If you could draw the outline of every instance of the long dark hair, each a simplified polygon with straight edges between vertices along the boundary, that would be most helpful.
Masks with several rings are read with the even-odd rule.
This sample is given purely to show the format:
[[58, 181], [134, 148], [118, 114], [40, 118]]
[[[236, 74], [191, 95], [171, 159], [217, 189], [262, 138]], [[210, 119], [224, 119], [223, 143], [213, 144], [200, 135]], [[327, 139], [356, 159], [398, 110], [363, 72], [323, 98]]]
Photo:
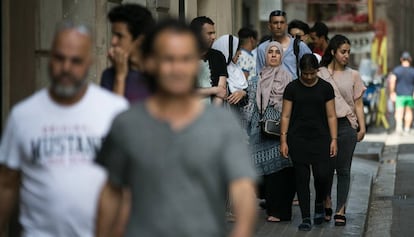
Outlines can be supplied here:
[[342, 35], [335, 35], [329, 42], [327, 49], [325, 51], [321, 61], [320, 66], [325, 67], [326, 67], [333, 61], [334, 57], [334, 53], [331, 52], [336, 52], [343, 44], [347, 44], [351, 45], [350, 40], [346, 37]]

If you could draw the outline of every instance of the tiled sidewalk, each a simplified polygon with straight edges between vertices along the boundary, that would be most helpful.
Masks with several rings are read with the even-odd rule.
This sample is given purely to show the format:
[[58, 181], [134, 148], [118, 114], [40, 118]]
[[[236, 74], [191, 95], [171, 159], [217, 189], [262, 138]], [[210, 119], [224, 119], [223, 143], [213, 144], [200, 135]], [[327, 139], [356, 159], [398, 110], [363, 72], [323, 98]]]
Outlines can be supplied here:
[[[320, 226], [316, 226], [309, 232], [302, 232], [297, 230], [297, 227], [301, 222], [300, 210], [298, 206], [293, 206], [293, 219], [291, 222], [279, 223], [269, 223], [265, 221], [265, 215], [264, 211], [260, 211], [259, 219], [257, 229], [256, 237], [287, 237], [296, 236], [317, 237], [362, 236], [365, 230], [365, 226], [370, 197], [372, 184], [372, 179], [378, 166], [377, 162], [364, 160], [355, 158], [353, 163], [352, 172], [352, 177], [350, 194], [347, 211], [347, 225], [344, 227], [335, 227], [333, 221], [329, 223], [325, 223]], [[335, 186], [332, 193], [333, 197], [333, 203], [336, 203], [336, 188]], [[313, 185], [310, 186], [313, 190]]]

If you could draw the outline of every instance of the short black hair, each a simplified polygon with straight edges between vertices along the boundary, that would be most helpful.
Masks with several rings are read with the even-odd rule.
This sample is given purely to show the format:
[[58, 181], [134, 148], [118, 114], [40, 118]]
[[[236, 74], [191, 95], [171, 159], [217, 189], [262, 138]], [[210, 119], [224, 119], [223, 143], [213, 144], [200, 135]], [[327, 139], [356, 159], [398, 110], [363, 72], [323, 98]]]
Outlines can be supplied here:
[[256, 30], [246, 27], [241, 28], [238, 32], [238, 36], [240, 40], [247, 39], [251, 37], [255, 39], [259, 38], [258, 37], [258, 32]]
[[319, 64], [318, 60], [314, 54], [304, 54], [300, 60], [299, 67], [301, 71], [311, 70], [315, 70], [319, 68]]
[[328, 39], [329, 30], [326, 24], [322, 22], [316, 22], [312, 28], [311, 27], [310, 32], [315, 32], [318, 37], [322, 37], [323, 36], [327, 41]]
[[285, 11], [281, 10], [276, 10], [272, 11], [269, 15], [269, 22], [271, 22], [271, 18], [275, 16], [283, 16], [286, 20], [287, 18], [287, 13]]
[[120, 22], [127, 24], [130, 33], [133, 39], [135, 39], [141, 35], [145, 35], [154, 27], [155, 21], [150, 11], [146, 8], [140, 5], [136, 4], [123, 4], [112, 8], [108, 14], [108, 18], [111, 23], [115, 23]]
[[292, 20], [288, 25], [288, 30], [289, 34], [291, 30], [292, 29], [296, 28], [301, 30], [305, 33], [303, 34], [309, 34], [310, 32], [310, 28], [308, 24], [302, 21], [295, 19], [296, 20]]
[[213, 20], [206, 16], [200, 16], [193, 19], [190, 24], [191, 29], [197, 34], [200, 34], [204, 25], [204, 24], [208, 24], [213, 25], [215, 24]]

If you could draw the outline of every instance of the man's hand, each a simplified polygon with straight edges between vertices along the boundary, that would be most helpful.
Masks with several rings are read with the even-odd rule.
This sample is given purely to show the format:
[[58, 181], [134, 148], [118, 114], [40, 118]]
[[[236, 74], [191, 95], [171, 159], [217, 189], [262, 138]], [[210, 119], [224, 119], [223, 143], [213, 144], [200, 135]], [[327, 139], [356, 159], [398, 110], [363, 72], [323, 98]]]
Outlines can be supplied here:
[[113, 87], [113, 92], [121, 96], [124, 96], [126, 79], [128, 74], [129, 66], [128, 64], [129, 60], [129, 53], [125, 52], [122, 48], [118, 47], [111, 47], [108, 52], [108, 56], [113, 65], [115, 69], [115, 79]]
[[122, 48], [118, 47], [111, 47], [108, 52], [108, 56], [114, 67], [117, 75], [116, 79], [125, 79], [128, 73], [128, 69], [129, 53], [124, 51]]
[[215, 92], [215, 96], [219, 98], [224, 100], [224, 98], [225, 100], [227, 96], [227, 92], [226, 88], [219, 86], [217, 86], [215, 90], [216, 94]]
[[390, 95], [390, 99], [392, 102], [396, 102], [396, 98], [397, 98], [396, 92], [391, 92]]
[[112, 185], [108, 182], [103, 188], [101, 192], [99, 201], [98, 206], [98, 212], [96, 220], [96, 230], [95, 237], [105, 237], [116, 236], [116, 224], [117, 220], [123, 222], [124, 220], [122, 216], [120, 217], [119, 211], [122, 204], [122, 192], [123, 192], [122, 188], [116, 187]]
[[0, 237], [4, 233], [7, 223], [15, 207], [18, 197], [18, 192], [20, 184], [20, 172], [16, 170], [12, 170], [4, 166], [0, 165]]
[[256, 206], [256, 198], [255, 185], [253, 181], [248, 178], [244, 178], [231, 182], [229, 190], [230, 190], [230, 198], [232, 205], [233, 209], [237, 219], [234, 227], [229, 237], [249, 237], [253, 236], [254, 227], [257, 213]]
[[290, 157], [288, 155], [289, 151], [288, 146], [286, 142], [281, 142], [280, 149], [280, 151], [283, 157], [287, 159], [288, 158]]
[[233, 93], [229, 96], [227, 98], [228, 103], [231, 104], [236, 104], [240, 102], [247, 93], [243, 90], [238, 90], [240, 91], [237, 91]]

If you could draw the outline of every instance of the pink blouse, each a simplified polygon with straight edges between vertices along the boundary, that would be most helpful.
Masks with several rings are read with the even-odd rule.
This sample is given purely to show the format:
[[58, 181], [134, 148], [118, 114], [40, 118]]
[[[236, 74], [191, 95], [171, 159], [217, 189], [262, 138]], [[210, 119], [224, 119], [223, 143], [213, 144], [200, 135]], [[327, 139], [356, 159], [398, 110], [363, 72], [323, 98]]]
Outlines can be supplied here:
[[333, 77], [326, 67], [322, 67], [319, 69], [318, 76], [321, 78], [329, 82], [334, 87], [335, 93], [335, 103], [336, 113], [338, 118], [347, 117], [351, 123], [352, 127], [356, 129], [358, 127], [358, 123], [355, 110], [355, 101], [361, 98], [366, 89], [360, 75], [357, 71], [347, 67], [344, 71], [334, 71]]

